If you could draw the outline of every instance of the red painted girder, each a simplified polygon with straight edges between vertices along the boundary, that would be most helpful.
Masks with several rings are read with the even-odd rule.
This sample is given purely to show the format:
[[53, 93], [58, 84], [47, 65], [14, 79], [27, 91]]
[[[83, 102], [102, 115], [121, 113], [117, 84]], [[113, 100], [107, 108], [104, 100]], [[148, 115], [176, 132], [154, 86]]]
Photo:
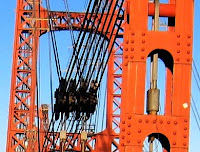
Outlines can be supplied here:
[[[111, 150], [110, 144], [115, 143], [117, 147], [118, 146], [115, 142], [114, 140], [117, 134], [115, 133], [111, 133], [106, 130], [97, 134], [88, 135], [88, 139], [86, 143], [87, 150], [88, 148], [90, 152], [98, 152], [102, 151], [102, 150], [106, 152]], [[63, 149], [70, 151], [81, 151], [81, 147], [80, 142], [81, 144], [80, 134], [76, 133], [75, 134], [71, 133], [67, 133], [67, 138], [65, 144], [64, 142], [65, 148]], [[59, 132], [53, 132], [55, 133], [50, 132], [46, 134], [45, 135], [46, 141], [46, 145], [42, 150], [42, 152], [50, 152], [52, 151], [53, 143], [53, 136], [54, 134], [55, 150], [58, 151], [59, 151], [60, 147], [59, 138]], [[74, 145], [72, 149], [70, 145]], [[111, 138], [108, 138], [108, 134], [109, 136]], [[105, 146], [102, 146], [103, 145]]]
[[[53, 21], [54, 25], [52, 30], [69, 30], [68, 22], [68, 18], [67, 17], [66, 12], [53, 11], [49, 12], [51, 13], [53, 17]], [[77, 12], [69, 12], [72, 26], [73, 30], [79, 30], [81, 29], [81, 25], [83, 22], [85, 17], [85, 13]], [[175, 17], [175, 4], [160, 4], [160, 16], [165, 17]], [[39, 20], [41, 21], [41, 28], [40, 26], [41, 31], [45, 32], [48, 31], [49, 26], [48, 25], [48, 12], [46, 9], [42, 8], [41, 9], [41, 16]], [[149, 10], [148, 14], [149, 16], [153, 16], [155, 12], [155, 8], [154, 3], [149, 3], [148, 6], [149, 7], [148, 12]], [[100, 14], [98, 15], [97, 16], [96, 22], [97, 24], [100, 19], [100, 15], [102, 14]], [[105, 19], [106, 15], [106, 12], [101, 20], [102, 24]], [[99, 30], [100, 32], [102, 27], [100, 25]], [[95, 16], [95, 13], [92, 18], [93, 20]], [[91, 28], [92, 27], [89, 27], [89, 31]], [[87, 15], [90, 16], [90, 15], [91, 14]]]
[[[176, 7], [176, 5], [174, 4], [160, 4], [160, 17], [175, 17]], [[149, 3], [148, 5], [149, 7], [149, 11], [148, 9], [149, 13], [149, 16], [154, 16], [155, 12], [155, 4], [153, 3]]]
[[[38, 48], [37, 44], [40, 35], [48, 31], [48, 21], [47, 12], [45, 9], [41, 9], [40, 15], [38, 9], [33, 13], [33, 10], [24, 10], [31, 7], [32, 3], [30, 3], [25, 0], [18, 0], [16, 22], [15, 37], [13, 57], [13, 67], [12, 74], [11, 93], [10, 103], [9, 118], [8, 131], [7, 148], [7, 152], [16, 151], [16, 147], [20, 145], [24, 151], [25, 147], [23, 138], [14, 135], [24, 135], [27, 133], [29, 134], [38, 129], [34, 125], [34, 120], [36, 116], [35, 103], [36, 77], [37, 54]], [[69, 29], [65, 21], [66, 17], [66, 13], [62, 12], [53, 12], [57, 16], [55, 21], [54, 19], [55, 26], [53, 30], [67, 30]], [[72, 14], [71, 18], [73, 18], [73, 29], [79, 30], [81, 26], [81, 22], [83, 21], [83, 13], [70, 13]], [[33, 147], [37, 149], [37, 143], [35, 140], [29, 144], [28, 149], [26, 149], [27, 152], [33, 150]], [[18, 124], [23, 125], [24, 123], [25, 129], [15, 128]], [[19, 107], [24, 104], [27, 110], [21, 110]], [[35, 1], [37, 8], [39, 8], [39, 2]], [[29, 45], [31, 48], [29, 51], [27, 48]], [[100, 136], [98, 141], [100, 142], [101, 136]], [[112, 117], [112, 114], [107, 117]], [[106, 139], [111, 139], [106, 136]], [[111, 143], [108, 145], [106, 146], [111, 146]], [[36, 13], [35, 17], [32, 16]], [[27, 87], [23, 87], [24, 84]], [[36, 136], [34, 133], [34, 139]]]
[[[53, 19], [52, 20], [54, 26], [53, 26], [52, 30], [56, 31], [63, 30], [69, 30], [69, 19], [66, 12], [52, 11], [50, 12], [49, 12], [52, 16]], [[85, 13], [75, 12], [69, 12], [70, 17], [71, 21], [72, 29], [76, 31], [78, 31], [81, 29], [81, 25], [83, 22], [85, 17]], [[48, 12], [46, 9], [42, 8], [41, 9], [41, 16], [39, 20], [41, 21], [41, 27], [39, 27], [43, 33], [47, 32], [49, 30], [48, 19]], [[105, 13], [100, 21], [101, 15], [102, 14], [94, 14], [92, 15], [91, 20], [95, 20], [94, 19], [96, 16], [95, 25], [93, 28], [94, 31], [96, 26], [97, 26], [98, 22], [101, 22], [100, 27], [99, 25], [98, 31], [101, 32], [103, 27], [103, 24], [106, 19], [107, 14]], [[91, 24], [88, 28], [88, 31], [91, 30], [92, 26]], [[107, 21], [108, 20], [109, 20], [111, 16], [112, 15], [108, 15]], [[88, 20], [91, 14], [89, 12], [88, 16]], [[108, 25], [106, 24], [104, 28], [105, 30]], [[118, 15], [116, 14], [115, 13], [114, 18]], [[84, 28], [83, 30], [85, 30]], [[104, 35], [104, 32], [103, 33]]]

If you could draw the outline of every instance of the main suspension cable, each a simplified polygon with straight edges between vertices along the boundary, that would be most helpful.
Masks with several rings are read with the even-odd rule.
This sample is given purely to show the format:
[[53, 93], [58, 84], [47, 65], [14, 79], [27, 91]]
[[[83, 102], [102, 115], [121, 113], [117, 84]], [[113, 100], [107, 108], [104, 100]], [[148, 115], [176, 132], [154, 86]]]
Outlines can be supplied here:
[[83, 30], [84, 28], [86, 20], [87, 22], [87, 17], [89, 13], [90, 7], [93, 0], [90, 0], [88, 6], [88, 8], [87, 8], [83, 22], [81, 25], [80, 31], [76, 42], [74, 48], [73, 46], [74, 50], [73, 48], [73, 53], [72, 57], [70, 61], [71, 64], [69, 65], [66, 73], [65, 80], [67, 80], [67, 77], [69, 74], [70, 69], [73, 69], [74, 64], [72, 64], [76, 58], [73, 57], [77, 56], [76, 53], [78, 53], [76, 49], [76, 48], [78, 44], [83, 31], [85, 30]]
[[[88, 20], [86, 24], [86, 26], [83, 34], [81, 38], [81, 40], [78, 47], [77, 52], [76, 56], [75, 54], [75, 59], [73, 63], [71, 63], [72, 65], [72, 67], [69, 73], [68, 79], [67, 76], [67, 73], [65, 78], [67, 78], [66, 80], [67, 84], [68, 84], [68, 83], [71, 78], [72, 73], [75, 66], [76, 62], [78, 59], [79, 53], [81, 52], [80, 50], [82, 47], [84, 40], [90, 24], [90, 22], [92, 18], [93, 14], [95, 10], [95, 6], [97, 5], [94, 5], [92, 9], [92, 11]], [[79, 72], [80, 66], [79, 64], [77, 67], [77, 73]], [[78, 38], [77, 42], [80, 40]], [[99, 0], [94, 0], [96, 1], [94, 3], [97, 1]], [[77, 44], [79, 43], [75, 43]], [[84, 29], [84, 26], [83, 27]], [[76, 47], [75, 48], [76, 50]]]
[[[116, 38], [118, 34], [119, 30], [123, 20], [121, 18], [119, 25], [117, 25], [117, 22], [119, 17], [121, 13], [121, 11], [122, 11], [124, 15], [124, 11], [122, 9], [123, 4], [124, 0], [122, 0], [121, 4], [120, 4], [117, 16], [112, 30], [110, 34], [111, 35], [108, 41], [106, 49], [107, 50], [109, 46], [109, 44], [111, 41], [112, 40], [113, 42], [110, 47], [108, 56], [105, 63], [106, 63], [103, 68], [102, 73], [100, 76], [99, 83], [100, 84], [105, 70], [106, 68], [106, 66], [108, 62], [110, 56], [112, 52], [113, 47], [115, 43]], [[100, 68], [98, 70], [97, 75], [95, 80], [97, 81], [98, 79], [99, 74], [101, 67], [102, 65], [103, 67], [103, 62], [100, 63]], [[116, 33], [114, 34], [115, 29], [115, 25], [118, 26]], [[105, 58], [106, 52], [104, 52], [103, 56], [103, 60]], [[112, 38], [113, 34], [115, 35], [113, 39]], [[114, 15], [113, 13], [112, 15]]]
[[[93, 30], [92, 31], [94, 24], [95, 26], [95, 21], [94, 19], [92, 26], [92, 27], [89, 34], [89, 38], [88, 38], [86, 43], [86, 47], [85, 47], [81, 57], [81, 62], [82, 60], [84, 55], [87, 49], [88, 44], [89, 46], [88, 53], [85, 54], [87, 54], [84, 62], [83, 65], [82, 69], [79, 70], [81, 70], [79, 79], [77, 84], [78, 84], [83, 76], [83, 72], [86, 65], [86, 63], [90, 54], [91, 50], [92, 47], [95, 40], [95, 38], [98, 32], [99, 27], [101, 22], [98, 22], [98, 24], [96, 28], [95, 33], [93, 36], [93, 38], [90, 44], [89, 43], [89, 39], [92, 34]], [[101, 21], [104, 15], [104, 13], [103, 15], [105, 9], [108, 2], [108, 0], [106, 0], [106, 3], [103, 8], [103, 12], [100, 17], [99, 20]], [[95, 18], [97, 18], [98, 13], [98, 9], [95, 15]], [[95, 54], [94, 56], [94, 53], [92, 59], [94, 58]], [[92, 65], [92, 61], [94, 60], [91, 60], [91, 63]], [[76, 74], [75, 78], [77, 76]], [[104, 29], [103, 27], [102, 30]], [[89, 67], [88, 70], [90, 69]], [[100, 8], [99, 6], [98, 8]], [[96, 50], [95, 52], [97, 52]], [[100, 7], [100, 4], [99, 5]]]
[[[99, 57], [101, 53], [102, 48], [104, 45], [106, 38], [107, 40], [106, 36], [109, 31], [109, 28], [111, 24], [113, 16], [114, 16], [115, 12], [116, 11], [113, 11], [111, 15], [110, 19], [105, 32], [104, 31], [104, 30], [103, 28], [100, 35], [104, 35], [103, 37], [103, 39], [101, 43], [100, 48], [98, 52], [97, 57], [96, 57], [94, 65], [96, 65], [98, 61]], [[90, 71], [91, 71], [90, 73], [88, 72], [86, 76], [86, 80], [89, 80], [90, 81], [92, 77], [93, 73], [95, 69], [95, 66], [92, 67], [92, 62], [89, 67]], [[104, 28], [105, 26], [106, 25], [109, 14], [110, 11], [112, 6], [113, 0], [111, 0], [111, 1], [110, 5], [108, 9], [108, 13], [106, 15], [105, 21], [103, 25]], [[119, 0], [117, 0], [115, 4], [114, 10], [116, 9], [118, 1]], [[100, 45], [96, 45], [95, 49], [94, 50], [97, 50], [99, 46]], [[100, 41], [102, 37], [99, 37], [98, 41]], [[107, 48], [103, 51], [106, 52], [107, 52]], [[94, 58], [90, 59], [93, 61], [95, 56], [92, 57]], [[96, 53], [98, 51], [94, 52]], [[102, 33], [104, 32], [104, 34]]]

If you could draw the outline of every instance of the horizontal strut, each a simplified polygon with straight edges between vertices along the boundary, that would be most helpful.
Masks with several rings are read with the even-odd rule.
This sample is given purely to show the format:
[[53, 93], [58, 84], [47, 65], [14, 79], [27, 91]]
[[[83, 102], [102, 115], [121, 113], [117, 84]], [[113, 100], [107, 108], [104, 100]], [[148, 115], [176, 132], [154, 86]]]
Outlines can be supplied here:
[[[159, 16], [162, 17], [175, 17], [176, 11], [176, 5], [174, 4], [160, 4], [159, 13], [160, 13]], [[149, 10], [148, 15], [150, 16], [154, 16], [155, 12], [155, 4], [153, 3], [149, 3], [148, 6], [149, 6]]]

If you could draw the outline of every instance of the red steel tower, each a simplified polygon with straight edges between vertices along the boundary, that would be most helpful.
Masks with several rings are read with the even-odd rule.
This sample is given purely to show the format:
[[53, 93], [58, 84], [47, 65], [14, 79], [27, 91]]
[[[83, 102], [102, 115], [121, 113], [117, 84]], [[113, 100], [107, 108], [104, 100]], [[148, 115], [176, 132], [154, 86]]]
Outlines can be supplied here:
[[[147, 0], [140, 1], [136, 0], [127, 0], [127, 6], [126, 10], [127, 22], [125, 25], [124, 38], [123, 65], [122, 82], [122, 98], [121, 111], [120, 134], [120, 151], [125, 152], [142, 151], [143, 145], [146, 137], [148, 138], [149, 146], [149, 151], [154, 150], [153, 143], [155, 140], [159, 140], [165, 152], [184, 152], [188, 151], [189, 138], [190, 104], [191, 76], [192, 49], [193, 27], [193, 0], [170, 0], [168, 4], [159, 4], [158, 1], [151, 3]], [[164, 91], [165, 95], [164, 104], [165, 105], [164, 114], [159, 115], [159, 90], [157, 86], [157, 65], [158, 58], [164, 62], [165, 70], [161, 72], [165, 74], [166, 83]], [[151, 84], [146, 94], [145, 87], [147, 70], [147, 58], [151, 57], [151, 78], [150, 76]], [[168, 29], [164, 32], [159, 25], [159, 18], [161, 19], [162, 16], [168, 19]], [[148, 29], [148, 24], [151, 23], [150, 16], [153, 16], [153, 29]], [[145, 102], [145, 95], [147, 99]], [[144, 108], [146, 103], [146, 109]]]
[[[154, 147], [154, 141], [157, 140], [161, 143], [164, 152], [174, 151], [184, 152], [188, 151], [189, 133], [190, 99], [191, 77], [192, 48], [193, 26], [193, 0], [171, 0], [166, 4], [160, 4], [159, 1], [151, 2], [148, 0], [126, 0], [124, 6], [125, 13], [122, 28], [124, 32], [119, 34], [108, 64], [107, 122], [106, 129], [102, 132], [96, 134], [89, 139], [86, 144], [89, 151], [118, 151], [123, 152], [142, 151], [143, 143], [147, 137], [150, 151]], [[31, 1], [23, 0], [18, 0], [17, 4], [13, 61], [10, 102], [7, 144], [7, 152], [22, 151], [33, 152], [38, 151], [38, 142], [37, 138], [38, 132], [38, 127], [35, 122], [37, 115], [36, 103], [37, 85], [37, 63], [38, 45], [39, 37], [49, 31], [48, 20], [48, 11], [41, 6], [41, 0], [35, 0]], [[165, 105], [164, 114], [159, 116], [159, 89], [157, 86], [158, 79], [157, 78], [157, 59], [163, 60], [165, 66], [166, 80], [165, 97], [164, 101]], [[65, 12], [52, 12], [54, 25], [53, 30], [68, 30], [68, 24]], [[83, 20], [84, 13], [69, 13], [72, 20], [72, 27], [76, 30], [80, 28]], [[151, 58], [151, 86], [145, 90], [147, 70], [147, 57]], [[159, 18], [164, 17], [168, 20], [167, 31], [163, 31], [159, 25]], [[80, 141], [75, 145], [73, 150], [81, 151]], [[39, 128], [41, 135], [41, 142], [45, 139], [42, 128]], [[51, 151], [50, 147], [53, 143], [50, 139], [46, 151]], [[89, 143], [95, 140], [95, 147]], [[153, 25], [153, 29], [149, 29], [149, 25]], [[67, 146], [72, 141], [66, 141]], [[147, 114], [145, 111], [145, 103], [146, 104]], [[48, 133], [49, 139], [52, 133]], [[60, 149], [58, 144], [56, 150]], [[73, 138], [80, 138], [78, 135]], [[60, 137], [57, 134], [56, 138]]]

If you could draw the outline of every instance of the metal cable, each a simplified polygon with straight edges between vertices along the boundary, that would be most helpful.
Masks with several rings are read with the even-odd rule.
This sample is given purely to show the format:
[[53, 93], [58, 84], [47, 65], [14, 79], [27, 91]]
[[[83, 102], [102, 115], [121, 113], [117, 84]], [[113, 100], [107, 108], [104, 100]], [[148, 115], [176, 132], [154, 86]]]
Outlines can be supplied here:
[[[75, 66], [76, 62], [78, 59], [79, 54], [81, 51], [80, 50], [82, 47], [84, 40], [90, 24], [90, 22], [92, 18], [93, 14], [95, 10], [95, 6], [97, 5], [94, 5], [92, 9], [92, 11], [88, 21], [87, 22], [83, 35], [81, 38], [80, 44], [79, 44], [77, 52], [78, 52], [75, 57], [76, 61], [75, 59], [74, 62], [72, 64], [72, 68], [67, 79], [66, 80], [67, 84], [71, 78], [72, 73]], [[79, 73], [80, 65], [78, 65], [77, 68], [77, 73]], [[94, 22], [92, 23], [93, 25], [92, 28], [94, 26]], [[98, 0], [95, 0], [94, 4], [96, 1]], [[96, 21], [96, 16], [95, 19]]]
[[196, 104], [192, 95], [192, 103], [194, 106], [194, 110], [196, 111], [199, 122], [200, 122], [200, 116], [198, 112]]
[[[112, 31], [111, 34], [112, 35], [114, 31], [115, 27], [115, 25], [119, 26], [118, 27], [117, 32], [118, 34], [119, 28], [120, 24], [121, 26], [122, 20], [121, 21], [119, 25], [116, 24], [117, 22], [117, 17]], [[75, 56], [74, 61], [72, 62], [78, 63], [76, 62], [78, 58], [78, 55], [79, 51]], [[105, 69], [105, 65], [104, 68], [101, 64], [100, 69], [102, 68], [103, 69], [103, 73]], [[71, 74], [69, 75], [66, 74], [66, 78], [65, 76], [66, 79], [68, 75], [68, 79], [69, 78], [71, 78]], [[111, 50], [114, 45], [114, 42], [111, 47]], [[59, 128], [60, 125], [59, 124], [57, 130], [59, 130], [60, 126]], [[82, 43], [80, 42], [82, 41], [78, 42], [75, 44], [75, 45], [79, 43]], [[71, 69], [75, 68], [74, 67], [73, 64]], [[120, 8], [121, 8], [123, 2], [122, 1]], [[119, 10], [118, 15], [119, 17], [120, 12]], [[114, 38], [115, 41], [116, 37], [117, 33]], [[103, 59], [101, 60], [103, 60], [105, 56], [103, 54]], [[72, 125], [70, 131], [71, 129], [72, 131], [73, 127]], [[100, 81], [102, 76], [102, 74], [100, 77]], [[87, 34], [84, 35], [85, 34], [82, 35], [83, 37]], [[77, 128], [77, 126], [75, 131], [76, 133]], [[82, 48], [80, 46], [79, 44], [79, 48]], [[92, 16], [91, 14], [90, 18]], [[102, 47], [99, 48], [102, 49]], [[111, 52], [112, 51], [108, 52], [111, 53]], [[83, 26], [84, 28], [84, 23]], [[69, 68], [71, 65], [68, 67]], [[71, 72], [74, 70], [70, 71]], [[79, 124], [78, 122], [77, 125]], [[69, 72], [68, 70], [67, 72]], [[113, 13], [114, 15], [114, 12]], [[109, 58], [109, 55], [108, 56]], [[108, 59], [107, 60], [108, 62]], [[73, 137], [72, 138], [73, 140]]]
[[[53, 96], [53, 92], [52, 79], [53, 79], [52, 76], [52, 66], [51, 62], [52, 62], [51, 56], [51, 52], [50, 39], [50, 34], [48, 33], [49, 47], [49, 64], [50, 78], [50, 91], [51, 105], [52, 116], [53, 122], [52, 128], [53, 134], [54, 136], [54, 123], [55, 123], [53, 115], [54, 109]], [[53, 135], [53, 151], [55, 149], [54, 142], [55, 139]]]
[[74, 48], [75, 40], [73, 32], [73, 29], [71, 21], [71, 17], [69, 11], [68, 1], [67, 0], [63, 0], [64, 2], [65, 8], [66, 10], [66, 14], [68, 18], [67, 21], [68, 19], [69, 28], [72, 42], [72, 45]]
[[[50, 128], [50, 127], [52, 124], [52, 122], [54, 127], [54, 122], [53, 124], [54, 120], [53, 119], [55, 112], [53, 112], [51, 121], [49, 126], [47, 134], [49, 132]], [[49, 1], [46, 1], [47, 9], [49, 12], [50, 7], [49, 9]], [[45, 141], [43, 145], [43, 149], [46, 142], [46, 138]], [[60, 122], [57, 129], [57, 131], [60, 125]], [[59, 73], [58, 71], [58, 67], [57, 69], [57, 73]], [[49, 14], [50, 13], [48, 13], [48, 14]], [[50, 26], [50, 28], [51, 28], [51, 27]], [[50, 31], [51, 31], [51, 30], [50, 29]], [[56, 58], [56, 55], [55, 56]], [[56, 63], [57, 63], [57, 62], [56, 61]], [[58, 74], [58, 75], [59, 75], [60, 74]]]
[[197, 117], [195, 113], [195, 111], [192, 105], [191, 104], [191, 108], [194, 115], [197, 126], [200, 132], [200, 125], [198, 121]]
[[[86, 43], [86, 47], [84, 49], [83, 53], [81, 57], [81, 62], [82, 60], [84, 55], [86, 50], [87, 50], [87, 46], [89, 45], [89, 49], [88, 48], [89, 52], [90, 52], [92, 48], [93, 44], [95, 40], [95, 38], [98, 32], [99, 27], [101, 24], [101, 22], [98, 22], [98, 24], [96, 28], [95, 33], [93, 36], [93, 38], [90, 44], [89, 43], [89, 39], [88, 39]], [[86, 63], [90, 54], [91, 53], [87, 53], [85, 60], [85, 63], [84, 61], [82, 69], [80, 73], [79, 82], [80, 82], [81, 77], [82, 79], [84, 69], [86, 65]], [[99, 20], [101, 21], [104, 15], [104, 13], [103, 15], [105, 9], [108, 2], [108, 0], [106, 0], [106, 3], [103, 8], [103, 12], [100, 17]], [[95, 26], [95, 19], [93, 22], [92, 29], [90, 31], [89, 37], [90, 38], [91, 34], [92, 36], [93, 29], [92, 31], [94, 24]], [[98, 14], [98, 10], [97, 10], [95, 18], [96, 19]], [[94, 58], [94, 53], [93, 56], [92, 58]], [[91, 59], [91, 63], [92, 65], [92, 61]], [[88, 70], [90, 69], [89, 67]], [[103, 31], [103, 28], [102, 29]]]
[[[99, 50], [101, 50], [104, 45], [105, 39], [106, 41], [106, 36], [109, 30], [110, 24], [111, 26], [112, 19], [114, 15], [115, 11], [113, 11], [110, 18], [109, 22], [104, 35], [103, 37], [103, 39], [101, 43], [100, 48]], [[89, 69], [91, 69], [92, 72], [87, 74], [86, 79], [87, 80], [89, 80], [90, 81], [92, 76], [95, 69], [95, 67], [93, 66], [94, 67], [90, 67], [93, 65], [92, 64], [90, 64]], [[111, 9], [113, 0], [111, 0], [111, 3], [109, 7], [108, 13], [106, 15], [105, 21], [103, 25], [104, 28], [105, 26], [106, 25], [109, 14], [109, 12]], [[101, 52], [99, 51], [97, 55], [95, 62], [95, 63], [94, 65], [96, 65], [98, 61], [98, 59], [100, 55]], [[118, 0], [117, 0], [115, 4], [114, 10], [115, 10], [117, 6]], [[98, 50], [99, 45], [98, 44], [95, 48], [95, 50]], [[103, 28], [100, 35], [103, 35], [103, 33], [104, 29]], [[98, 41], [100, 41], [102, 37], [99, 37]], [[92, 58], [92, 62], [94, 59], [95, 58]], [[108, 51], [106, 50], [106, 48], [104, 52]], [[104, 55], [103, 58], [105, 57]], [[89, 76], [90, 74], [90, 78]]]
[[[51, 26], [52, 22], [52, 18], [51, 17], [52, 13], [50, 11], [50, 5], [49, 0], [46, 0], [46, 2], [47, 12], [49, 16], [48, 17], [50, 33], [49, 38], [49, 43], [50, 41], [50, 37], [51, 37], [54, 53], [54, 54], [56, 65], [57, 72], [59, 80], [61, 80], [61, 73], [59, 60], [57, 46], [55, 38], [55, 34], [53, 30], [52, 32], [52, 28]], [[50, 68], [50, 82], [51, 98], [51, 102], [52, 114], [52, 118], [47, 132], [46, 135], [47, 136], [49, 131], [51, 127], [52, 124], [53, 136], [53, 146], [54, 144], [54, 125], [55, 123], [54, 118], [54, 114], [55, 114], [53, 110], [54, 110], [53, 107], [53, 101], [52, 84], [52, 77], [51, 60], [51, 53], [49, 53], [50, 65], [49, 64]], [[47, 138], [46, 138], [42, 147], [42, 151], [43, 151], [45, 144], [47, 140]], [[51, 47], [49, 46], [49, 52]], [[54, 145], [53, 148], [55, 148]], [[50, 45], [50, 43], [48, 44]]]
[[[99, 80], [99, 84], [100, 84], [105, 70], [107, 64], [110, 56], [112, 52], [112, 49], [114, 45], [114, 43], [118, 34], [120, 27], [122, 23], [122, 18], [120, 21], [119, 25], [116, 24], [119, 16], [122, 10], [123, 14], [124, 12], [122, 9], [123, 4], [124, 0], [122, 0], [122, 1], [119, 8], [116, 20], [115, 21], [114, 25], [116, 25], [118, 26], [118, 28], [115, 35], [112, 46], [111, 45], [110, 51], [108, 55], [107, 59], [105, 63], [106, 63], [104, 67], [103, 68], [103, 70]], [[113, 26], [112, 32], [111, 33], [111, 37], [113, 35], [115, 28], [115, 26]], [[111, 38], [108, 40], [107, 49], [109, 46], [109, 45]], [[103, 63], [102, 61], [100, 67], [103, 66]], [[104, 52], [104, 56], [103, 59], [105, 57], [105, 53]], [[98, 70], [98, 74], [99, 72], [101, 70]], [[97, 79], [99, 77], [96, 77], [96, 81]]]
[[54, 57], [55, 59], [57, 72], [59, 80], [61, 80], [61, 69], [59, 59], [57, 45], [55, 38], [55, 34], [52, 28], [52, 12], [50, 12], [50, 5], [49, 0], [46, 0], [46, 4], [48, 16], [48, 20], [50, 33], [52, 42], [53, 49], [54, 53]]
[[71, 63], [68, 67], [67, 72], [65, 78], [66, 81], [67, 79], [67, 77], [69, 73], [69, 72], [71, 68], [73, 72], [73, 68], [74, 64], [71, 64], [75, 62], [76, 61], [72, 61], [76, 59], [77, 58], [73, 58], [76, 54], [77, 50], [76, 52], [76, 48], [79, 43], [79, 41], [83, 31], [84, 31], [85, 22], [87, 21], [87, 17], [89, 13], [90, 5], [91, 7], [92, 0], [90, 0], [88, 6], [88, 8], [87, 8], [83, 22], [83, 24], [81, 24], [81, 26], [79, 34], [73, 50], [73, 54], [71, 59], [70, 62]]

